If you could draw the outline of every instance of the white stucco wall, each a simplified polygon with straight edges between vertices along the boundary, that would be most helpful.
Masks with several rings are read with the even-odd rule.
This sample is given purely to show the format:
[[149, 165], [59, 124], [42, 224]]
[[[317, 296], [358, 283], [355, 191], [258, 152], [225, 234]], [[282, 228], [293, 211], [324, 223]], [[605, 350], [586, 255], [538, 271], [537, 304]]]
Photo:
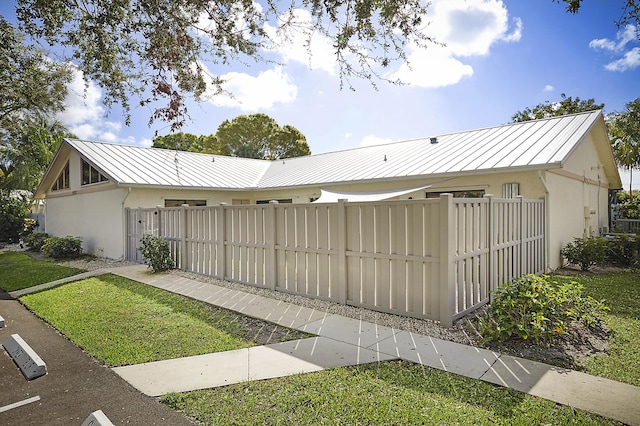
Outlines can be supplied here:
[[83, 250], [87, 253], [114, 259], [120, 258], [124, 254], [123, 238], [124, 232], [122, 210], [122, 202], [126, 194], [126, 190], [118, 188], [105, 191], [84, 193], [78, 193], [72, 196], [66, 196], [47, 199], [45, 230], [49, 235], [57, 237], [73, 236], [83, 238]]
[[546, 172], [544, 176], [550, 190], [550, 235], [551, 267], [556, 268], [562, 266], [562, 259], [559, 254], [560, 249], [576, 238], [580, 238], [588, 236], [598, 236], [608, 225], [608, 191], [609, 183], [603, 169], [602, 161], [595, 147], [593, 136], [590, 132], [578, 146], [567, 160], [562, 170], [553, 170]]

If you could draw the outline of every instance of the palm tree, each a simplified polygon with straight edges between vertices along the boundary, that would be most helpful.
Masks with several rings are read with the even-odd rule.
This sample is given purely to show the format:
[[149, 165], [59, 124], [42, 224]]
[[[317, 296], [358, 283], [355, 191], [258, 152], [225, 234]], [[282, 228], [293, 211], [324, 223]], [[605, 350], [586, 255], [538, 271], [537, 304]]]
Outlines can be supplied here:
[[609, 117], [607, 122], [612, 144], [614, 156], [619, 166], [630, 171], [630, 181], [629, 194], [632, 194], [632, 170], [640, 168], [640, 98], [638, 98], [626, 104], [626, 111], [621, 113], [615, 114]]

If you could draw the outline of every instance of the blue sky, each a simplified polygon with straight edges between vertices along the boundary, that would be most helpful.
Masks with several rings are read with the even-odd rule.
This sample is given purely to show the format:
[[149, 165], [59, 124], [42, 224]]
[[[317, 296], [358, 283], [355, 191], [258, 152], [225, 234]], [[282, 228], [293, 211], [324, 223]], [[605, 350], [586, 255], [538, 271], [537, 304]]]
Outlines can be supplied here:
[[[428, 10], [426, 33], [446, 43], [446, 47], [433, 46], [425, 50], [408, 48], [412, 70], [396, 65], [387, 70], [389, 77], [399, 77], [408, 84], [399, 87], [378, 81], [376, 90], [366, 81], [352, 80], [355, 90], [341, 89], [329, 42], [315, 36], [311, 59], [295, 44], [280, 47], [269, 53], [280, 64], [237, 64], [215, 71], [222, 74], [237, 99], [215, 98], [190, 107], [191, 120], [183, 130], [195, 134], [213, 134], [223, 120], [258, 112], [269, 114], [281, 125], [292, 125], [304, 133], [313, 153], [317, 153], [485, 127], [507, 123], [515, 112], [542, 102], [560, 100], [561, 93], [583, 99], [592, 98], [605, 105], [605, 112], [622, 112], [626, 103], [640, 96], [640, 43], [635, 28], [617, 28], [614, 23], [621, 16], [624, 0], [587, 0], [577, 15], [567, 14], [563, 5], [547, 0], [433, 0]], [[108, 111], [100, 102], [103, 92], [93, 84], [85, 97], [80, 96], [84, 87], [79, 78], [71, 91], [66, 112], [59, 117], [79, 138], [148, 146], [155, 133], [166, 134], [169, 128], [161, 123], [147, 127], [150, 109], [140, 108], [132, 110], [132, 124], [127, 127], [118, 108]], [[12, 2], [2, 2], [0, 10], [9, 20], [13, 19]], [[636, 173], [634, 188], [640, 188], [640, 173]]]

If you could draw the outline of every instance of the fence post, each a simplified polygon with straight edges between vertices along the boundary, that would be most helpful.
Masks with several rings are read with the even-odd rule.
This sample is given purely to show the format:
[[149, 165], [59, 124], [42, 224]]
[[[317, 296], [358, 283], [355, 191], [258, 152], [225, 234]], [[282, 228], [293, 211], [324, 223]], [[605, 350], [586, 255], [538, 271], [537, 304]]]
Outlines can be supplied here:
[[448, 329], [453, 326], [453, 316], [455, 313], [455, 266], [453, 261], [455, 245], [455, 239], [453, 211], [453, 195], [448, 193], [440, 194], [440, 287], [439, 291], [440, 295], [439, 302], [440, 307], [439, 318], [441, 325]]
[[181, 251], [180, 256], [180, 267], [183, 271], [187, 271], [188, 256], [187, 251], [187, 233], [188, 227], [186, 210], [189, 204], [182, 204], [181, 215], [182, 223], [183, 225], [180, 231], [181, 235], [180, 242]]
[[346, 246], [346, 236], [347, 232], [346, 225], [347, 220], [346, 215], [346, 199], [339, 199], [337, 205], [337, 223], [338, 229], [337, 252], [339, 288], [339, 293], [338, 295], [339, 303], [346, 304], [348, 297], [348, 282], [347, 269]]
[[276, 205], [279, 202], [271, 200], [266, 210], [266, 216], [265, 221], [266, 227], [266, 251], [265, 255], [266, 269], [266, 285], [272, 290], [276, 290], [277, 271], [276, 252], [276, 237], [277, 233], [276, 228], [277, 224], [276, 215]]
[[226, 230], [225, 208], [228, 204], [222, 201], [216, 209], [217, 214], [216, 245], [216, 273], [217, 278], [224, 280], [226, 276], [226, 250], [225, 246]]
[[159, 237], [163, 237], [162, 226], [161, 215], [162, 210], [161, 210], [163, 206], [159, 205], [156, 206], [156, 211], [155, 213], [157, 217], [157, 236]]
[[519, 249], [520, 253], [519, 260], [519, 266], [518, 271], [514, 274], [514, 278], [530, 273], [528, 267], [525, 267], [526, 263], [525, 240], [525, 207], [524, 198], [521, 194], [515, 197], [519, 202], [520, 213], [519, 220], [520, 221], [519, 228]]
[[496, 281], [495, 275], [496, 269], [494, 264], [495, 260], [495, 246], [496, 242], [494, 224], [494, 211], [493, 194], [485, 194], [484, 198], [488, 199], [487, 212], [487, 222], [488, 242], [489, 248], [488, 252], [487, 267], [489, 303], [492, 303], [494, 286]]

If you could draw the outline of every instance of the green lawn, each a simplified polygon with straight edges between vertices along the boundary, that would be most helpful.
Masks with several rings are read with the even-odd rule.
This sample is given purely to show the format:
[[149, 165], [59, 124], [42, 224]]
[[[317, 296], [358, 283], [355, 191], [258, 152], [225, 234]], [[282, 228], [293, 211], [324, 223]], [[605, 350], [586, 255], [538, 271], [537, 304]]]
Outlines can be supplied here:
[[271, 380], [244, 383], [216, 389], [170, 394], [162, 398], [163, 402], [205, 425], [235, 424], [240, 425], [314, 425], [321, 424], [338, 425], [582, 425], [613, 425], [617, 423], [586, 412], [501, 387], [407, 362], [396, 361], [355, 367], [341, 368]]
[[19, 299], [32, 311], [47, 321], [90, 354], [112, 366], [119, 366], [242, 348], [255, 345], [250, 339], [244, 338], [246, 331], [236, 314], [159, 289], [116, 276], [108, 274], [71, 283], [41, 292], [24, 296]]
[[8, 292], [22, 289], [68, 277], [84, 272], [83, 270], [68, 267], [55, 264], [53, 260], [34, 260], [26, 254], [20, 252], [6, 251], [0, 251], [0, 288]]
[[[204, 424], [405, 424], [518, 425], [541, 424], [567, 425], [616, 424], [604, 418], [497, 386], [407, 362], [387, 362], [370, 365], [342, 368], [284, 378], [245, 383], [214, 389], [166, 395], [161, 401]], [[113, 366], [124, 365], [198, 354], [236, 349], [253, 345], [238, 315], [168, 292], [112, 275], [102, 275], [22, 297], [21, 301], [38, 315], [44, 318], [87, 352]], [[583, 283], [586, 293], [599, 299], [604, 297], [612, 309], [607, 318], [614, 334], [611, 353], [589, 360], [588, 372], [640, 386], [640, 330], [640, 284], [637, 272], [622, 272], [613, 274], [566, 277]], [[20, 278], [15, 263], [5, 269]], [[5, 261], [13, 257], [0, 257], [0, 269]], [[46, 270], [55, 265], [47, 263], [41, 267]], [[27, 267], [20, 274], [31, 275]]]
[[613, 333], [613, 337], [610, 341], [610, 349], [607, 354], [591, 357], [586, 364], [586, 372], [596, 375], [631, 384], [640, 387], [640, 270], [630, 270], [616, 273], [598, 274], [584, 274], [573, 276], [557, 276], [557, 278], [577, 281], [584, 285], [584, 293], [598, 299], [604, 299], [611, 310], [606, 316], [606, 321]]

